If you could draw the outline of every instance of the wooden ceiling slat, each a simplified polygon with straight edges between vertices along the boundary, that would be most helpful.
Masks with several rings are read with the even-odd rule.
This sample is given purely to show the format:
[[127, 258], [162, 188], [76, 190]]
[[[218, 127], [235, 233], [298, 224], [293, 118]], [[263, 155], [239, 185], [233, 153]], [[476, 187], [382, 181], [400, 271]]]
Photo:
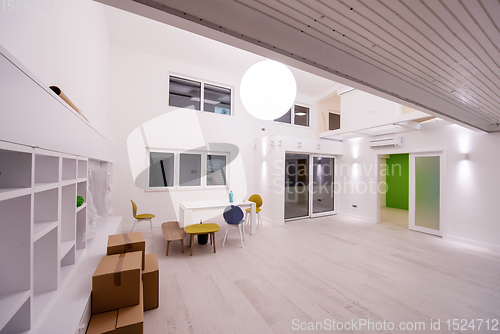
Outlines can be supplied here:
[[427, 23], [435, 28], [444, 38], [452, 48], [459, 51], [462, 59], [457, 61], [462, 67], [466, 68], [476, 77], [486, 85], [494, 86], [494, 91], [497, 96], [495, 99], [500, 98], [498, 92], [500, 92], [500, 80], [490, 68], [484, 62], [480, 61], [480, 48], [475, 40], [469, 37], [470, 36], [460, 23], [455, 19], [441, 2], [437, 1], [424, 1], [424, 3], [436, 18], [434, 20], [428, 19]]
[[[338, 20], [344, 25], [349, 25], [349, 22], [341, 21], [343, 17], [339, 17], [330, 7], [325, 6], [323, 7], [319, 7], [318, 9], [333, 20]], [[388, 64], [395, 63], [407, 70], [409, 70], [408, 65], [414, 65], [414, 63], [410, 63], [406, 61], [402, 61], [395, 54], [391, 54], [391, 57], [387, 58], [386, 61]], [[379, 48], [377, 48], [377, 52], [380, 53], [384, 51], [384, 47], [391, 48], [391, 46], [386, 43], [380, 40], [379, 36], [371, 34], [371, 31], [366, 30], [364, 35], [369, 36], [376, 40], [374, 42], [378, 42]], [[446, 90], [447, 94], [451, 96], [451, 91], [456, 90], [456, 87], [461, 86], [461, 81], [457, 80], [453, 77], [449, 75], [445, 77], [454, 81], [452, 85], [448, 85], [449, 89]], [[473, 102], [478, 103], [481, 107], [486, 108], [491, 108], [495, 106], [491, 104], [488, 105], [480, 102], [481, 96], [472, 99]], [[309, 1], [308, 3], [317, 6], [321, 6], [316, 2]], [[351, 39], [357, 34], [353, 32], [349, 35]], [[423, 73], [421, 69], [418, 69], [419, 73]], [[441, 74], [440, 78], [445, 76]], [[413, 75], [407, 74], [411, 77]], [[359, 11], [359, 5], [357, 8]], [[434, 89], [438, 88], [436, 86]], [[359, 30], [356, 32], [359, 33]]]
[[468, 61], [451, 45], [443, 32], [448, 31], [447, 37], [451, 38], [455, 38], [451, 32], [438, 20], [432, 12], [419, 1], [403, 0], [404, 4], [416, 14], [433, 32], [426, 35], [437, 45], [441, 45], [441, 48], [455, 60], [455, 69], [459, 70], [461, 67], [466, 72], [461, 72], [466, 78], [463, 83], [469, 82], [475, 87], [469, 86], [475, 93], [481, 95], [493, 105], [498, 106], [498, 90], [493, 89], [491, 85], [485, 84], [483, 76], [482, 78], [476, 77], [468, 65], [464, 63]]

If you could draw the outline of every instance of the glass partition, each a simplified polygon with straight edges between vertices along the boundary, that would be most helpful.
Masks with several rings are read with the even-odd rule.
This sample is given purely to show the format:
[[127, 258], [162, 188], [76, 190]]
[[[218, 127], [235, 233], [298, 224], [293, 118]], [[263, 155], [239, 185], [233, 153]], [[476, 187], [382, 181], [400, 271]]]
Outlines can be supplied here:
[[285, 219], [304, 217], [309, 216], [309, 155], [303, 154], [286, 153], [285, 158]]
[[314, 214], [334, 211], [334, 158], [322, 157], [313, 157], [313, 169], [312, 173], [313, 185], [312, 198], [313, 196], [312, 213]]

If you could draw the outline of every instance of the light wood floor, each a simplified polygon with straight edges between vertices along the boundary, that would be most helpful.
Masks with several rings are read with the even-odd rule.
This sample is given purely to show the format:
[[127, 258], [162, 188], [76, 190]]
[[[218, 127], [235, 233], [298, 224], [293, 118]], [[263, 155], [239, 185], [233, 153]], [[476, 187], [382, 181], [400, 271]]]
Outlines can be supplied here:
[[[398, 326], [400, 322], [425, 322], [426, 331], [406, 331], [410, 333], [428, 333], [431, 319], [440, 319], [442, 328], [431, 333], [448, 333], [446, 319], [500, 319], [500, 253], [452, 242], [433, 236], [411, 231], [390, 219], [378, 225], [333, 216], [289, 222], [283, 227], [262, 226], [255, 236], [247, 236], [244, 249], [240, 248], [237, 229], [230, 229], [226, 247], [220, 248], [226, 225], [220, 223], [222, 230], [216, 234], [217, 254], [213, 253], [209, 245], [202, 246], [196, 245], [191, 258], [187, 249], [182, 255], [179, 243], [171, 243], [168, 257], [165, 256], [166, 243], [162, 240], [159, 222], [152, 241], [148, 223], [141, 227], [148, 244], [147, 249], [158, 252], [161, 287], [159, 308], [145, 313], [145, 333], [294, 333], [292, 322], [295, 318], [302, 322], [321, 322], [328, 319], [344, 322], [365, 319], [373, 322], [392, 321]], [[352, 332], [363, 333], [386, 333], [392, 331], [369, 331], [365, 329]], [[481, 329], [464, 333], [486, 333], [484, 325]], [[315, 334], [323, 331], [308, 331]], [[124, 225], [123, 230], [132, 228]]]

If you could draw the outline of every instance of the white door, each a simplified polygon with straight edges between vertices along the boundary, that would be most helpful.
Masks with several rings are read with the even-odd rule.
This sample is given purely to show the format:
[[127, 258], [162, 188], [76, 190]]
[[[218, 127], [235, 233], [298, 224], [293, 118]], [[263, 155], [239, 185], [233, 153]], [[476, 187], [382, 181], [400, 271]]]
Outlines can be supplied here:
[[431, 153], [414, 153], [410, 154], [410, 192], [409, 215], [409, 229], [435, 235], [442, 236], [442, 218], [443, 194], [444, 164], [442, 152], [433, 152]]

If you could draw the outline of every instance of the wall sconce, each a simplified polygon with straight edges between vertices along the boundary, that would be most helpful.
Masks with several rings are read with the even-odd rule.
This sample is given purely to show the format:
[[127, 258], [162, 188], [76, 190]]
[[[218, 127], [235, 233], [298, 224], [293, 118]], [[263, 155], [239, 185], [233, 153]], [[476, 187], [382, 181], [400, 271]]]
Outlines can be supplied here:
[[298, 148], [301, 148], [301, 142], [298, 142]]
[[282, 143], [282, 140], [279, 140], [278, 142], [278, 146], [281, 147]]
[[461, 160], [470, 160], [470, 155], [468, 153], [465, 153], [461, 154]]
[[319, 150], [320, 150], [321, 147], [319, 143], [317, 146], [318, 151]]
[[274, 141], [271, 141], [271, 142], [270, 146], [273, 147], [274, 147]]

